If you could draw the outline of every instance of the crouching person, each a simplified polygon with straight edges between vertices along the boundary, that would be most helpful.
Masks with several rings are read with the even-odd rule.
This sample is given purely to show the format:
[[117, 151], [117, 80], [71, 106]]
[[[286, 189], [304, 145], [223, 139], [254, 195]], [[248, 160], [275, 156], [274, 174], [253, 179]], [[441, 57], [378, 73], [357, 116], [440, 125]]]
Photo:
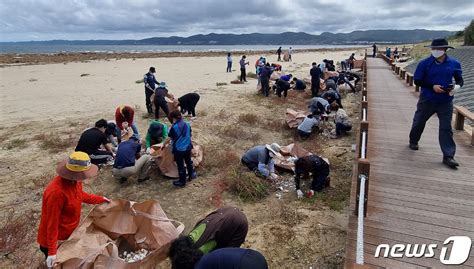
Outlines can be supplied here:
[[184, 95], [179, 98], [178, 99], [179, 104], [181, 113], [183, 114], [187, 112], [188, 115], [192, 115], [192, 117], [196, 117], [195, 107], [200, 99], [200, 95], [196, 93], [189, 93]]
[[303, 193], [300, 188], [300, 180], [302, 176], [312, 175], [312, 181], [310, 191], [306, 193], [308, 197], [312, 197], [314, 194], [314, 192], [319, 192], [325, 187], [329, 187], [329, 163], [324, 159], [318, 156], [314, 155], [298, 158], [295, 162], [295, 183], [297, 195], [299, 199], [303, 197]]
[[320, 116], [311, 114], [307, 116], [306, 116], [301, 124], [297, 126], [297, 131], [300, 137], [300, 138], [305, 139], [309, 138], [313, 130], [313, 128], [319, 124], [319, 117]]
[[146, 143], [146, 152], [149, 153], [152, 145], [158, 144], [163, 142], [167, 139], [168, 135], [168, 127], [166, 124], [162, 123], [158, 120], [155, 120], [151, 121], [148, 129], [145, 141]]
[[[108, 143], [107, 135], [105, 134], [108, 127], [108, 123], [105, 119], [101, 119], [96, 122], [94, 127], [86, 130], [82, 133], [76, 146], [75, 151], [86, 152], [94, 165], [104, 164], [110, 164], [113, 160], [113, 150], [111, 144]], [[101, 146], [103, 146], [105, 150], [101, 149]]]
[[97, 175], [98, 167], [92, 164], [88, 154], [83, 152], [74, 152], [65, 160], [59, 163], [56, 168], [57, 174], [47, 186], [43, 194], [41, 216], [38, 232], [37, 240], [40, 246], [40, 250], [45, 254], [47, 267], [52, 268], [55, 263], [58, 245], [58, 241], [63, 240], [67, 240], [79, 224], [80, 220], [82, 203], [95, 204], [110, 202], [108, 198], [87, 193], [82, 190], [82, 181]]
[[130, 139], [119, 144], [115, 161], [113, 166], [112, 173], [114, 177], [120, 180], [120, 184], [126, 182], [128, 178], [136, 174], [138, 175], [138, 182], [142, 182], [149, 179], [150, 163], [151, 155], [144, 155], [140, 156], [141, 144], [140, 146], [139, 140], [136, 136], [132, 136]]
[[259, 175], [264, 177], [268, 179], [275, 179], [279, 177], [275, 173], [274, 162], [273, 158], [280, 153], [280, 147], [277, 143], [273, 143], [270, 145], [259, 145], [252, 148], [247, 151], [241, 158], [241, 162], [248, 167], [251, 171], [255, 171]]
[[335, 113], [335, 125], [336, 123], [335, 133], [332, 133], [331, 136], [332, 139], [338, 138], [343, 134], [348, 131], [352, 130], [352, 123], [346, 112], [341, 108], [339, 106], [337, 103], [333, 103], [332, 105], [331, 103], [331, 110], [336, 112]]
[[[199, 250], [189, 251], [181, 255], [187, 255], [179, 260], [171, 258], [173, 262], [172, 268], [175, 269], [191, 269], [189, 268], [198, 269], [225, 269], [229, 268], [236, 269], [268, 269], [268, 265], [264, 256], [259, 252], [251, 249], [237, 248], [222, 248], [205, 255], [204, 256]], [[178, 250], [172, 249], [169, 255], [177, 253]]]
[[192, 267], [183, 267], [187, 261], [186, 257], [191, 253], [196, 253], [199, 257], [216, 249], [228, 248], [231, 247], [238, 248], [245, 240], [248, 230], [248, 222], [246, 217], [240, 209], [234, 207], [226, 206], [214, 211], [198, 222], [188, 236], [183, 236], [173, 241], [170, 250], [170, 257], [174, 268], [194, 268]]

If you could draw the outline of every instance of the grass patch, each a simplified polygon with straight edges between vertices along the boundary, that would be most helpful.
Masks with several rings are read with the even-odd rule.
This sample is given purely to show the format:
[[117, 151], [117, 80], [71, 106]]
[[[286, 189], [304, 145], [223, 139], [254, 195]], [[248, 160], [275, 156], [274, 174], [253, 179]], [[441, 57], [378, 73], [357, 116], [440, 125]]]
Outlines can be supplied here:
[[24, 248], [30, 244], [33, 240], [33, 233], [29, 233], [30, 228], [28, 223], [32, 223], [30, 217], [25, 214], [16, 214], [14, 209], [10, 209], [3, 217], [3, 221], [0, 227], [0, 251], [2, 256], [7, 256], [20, 248]]
[[28, 80], [30, 81], [28, 82], [34, 82], [38, 81], [38, 79], [33, 78]]
[[64, 138], [61, 137], [57, 134], [49, 133], [51, 134], [41, 134], [37, 135], [32, 139], [39, 141], [39, 147], [44, 150], [48, 150], [51, 153], [58, 153], [65, 150], [66, 149], [73, 146], [75, 141], [74, 140], [71, 134]]
[[252, 72], [248, 72], [247, 74], [247, 78], [250, 78], [257, 79], [257, 74]]
[[261, 139], [261, 135], [260, 134], [256, 132], [250, 131], [238, 124], [230, 124], [232, 125], [228, 125], [224, 126], [218, 131], [219, 135], [225, 136], [229, 138], [232, 138], [236, 140], [251, 140], [252, 142], [256, 142], [260, 140]]
[[85, 73], [81, 74], [80, 77], [83, 77], [88, 76], [91, 74]]
[[205, 150], [206, 154], [205, 154], [202, 165], [199, 166], [198, 169], [202, 170], [206, 173], [210, 173], [215, 172], [220, 170], [222, 173], [222, 169], [233, 166], [239, 163], [239, 157], [236, 152], [229, 150], [222, 150], [222, 147], [217, 146], [213, 146], [208, 148], [206, 146]]
[[37, 177], [33, 177], [32, 180], [34, 187], [34, 189], [44, 189], [46, 186], [51, 180], [55, 175], [55, 173], [51, 172], [45, 172], [47, 173], [43, 173], [41, 176]]
[[144, 83], [144, 79], [139, 79], [141, 80], [136, 80], [135, 83], [138, 84]]
[[258, 116], [256, 114], [250, 113], [244, 113], [246, 114], [241, 114], [238, 119], [239, 123], [246, 123], [251, 125], [255, 125], [258, 121]]
[[217, 87], [224, 86], [228, 85], [228, 83], [224, 82], [217, 82], [216, 85]]
[[242, 200], [248, 202], [253, 202], [258, 201], [268, 196], [270, 192], [271, 188], [271, 184], [263, 179], [258, 177], [252, 172], [243, 171], [243, 167], [237, 167], [231, 168], [226, 177], [228, 182], [229, 191], [238, 197]]
[[16, 148], [25, 148], [27, 144], [27, 140], [25, 139], [18, 138], [11, 140], [5, 145], [5, 149], [10, 150]]

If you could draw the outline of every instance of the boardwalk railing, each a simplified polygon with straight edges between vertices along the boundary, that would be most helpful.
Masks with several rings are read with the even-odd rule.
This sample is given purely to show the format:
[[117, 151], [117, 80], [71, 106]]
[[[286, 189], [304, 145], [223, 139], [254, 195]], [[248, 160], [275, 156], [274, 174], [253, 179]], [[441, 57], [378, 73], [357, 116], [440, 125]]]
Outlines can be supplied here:
[[361, 119], [357, 142], [357, 163], [355, 176], [357, 181], [356, 202], [355, 213], [358, 217], [357, 226], [357, 236], [356, 259], [356, 264], [360, 265], [364, 264], [364, 219], [367, 215], [368, 189], [369, 181], [370, 163], [367, 154], [367, 149], [369, 134], [368, 111], [367, 80], [367, 54], [366, 52], [363, 67], [363, 83], [361, 107]]

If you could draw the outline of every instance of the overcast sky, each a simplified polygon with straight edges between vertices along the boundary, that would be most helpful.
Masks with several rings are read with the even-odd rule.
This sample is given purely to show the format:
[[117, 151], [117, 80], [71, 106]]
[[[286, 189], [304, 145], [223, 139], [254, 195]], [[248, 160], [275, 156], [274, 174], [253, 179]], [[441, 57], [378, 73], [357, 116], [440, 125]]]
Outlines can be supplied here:
[[231, 1], [223, 0], [47, 0], [0, 0], [0, 41], [48, 40], [55, 39], [138, 39], [156, 36], [169, 36], [173, 35], [186, 36], [197, 34], [218, 33], [278, 33], [287, 31], [304, 32], [315, 34], [327, 31], [332, 32], [350, 32], [356, 30], [381, 29], [409, 29], [462, 30], [474, 16], [474, 0], [353, 0], [235, 0]]

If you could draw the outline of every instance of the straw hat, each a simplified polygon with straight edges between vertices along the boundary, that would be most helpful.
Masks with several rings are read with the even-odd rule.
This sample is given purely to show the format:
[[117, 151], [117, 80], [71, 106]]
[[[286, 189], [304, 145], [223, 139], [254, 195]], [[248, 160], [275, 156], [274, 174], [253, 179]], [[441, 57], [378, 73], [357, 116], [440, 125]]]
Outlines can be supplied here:
[[96, 165], [92, 164], [88, 154], [84, 152], [77, 151], [71, 154], [68, 159], [62, 161], [57, 165], [56, 170], [57, 174], [63, 178], [75, 181], [80, 181], [96, 176], [99, 168]]

